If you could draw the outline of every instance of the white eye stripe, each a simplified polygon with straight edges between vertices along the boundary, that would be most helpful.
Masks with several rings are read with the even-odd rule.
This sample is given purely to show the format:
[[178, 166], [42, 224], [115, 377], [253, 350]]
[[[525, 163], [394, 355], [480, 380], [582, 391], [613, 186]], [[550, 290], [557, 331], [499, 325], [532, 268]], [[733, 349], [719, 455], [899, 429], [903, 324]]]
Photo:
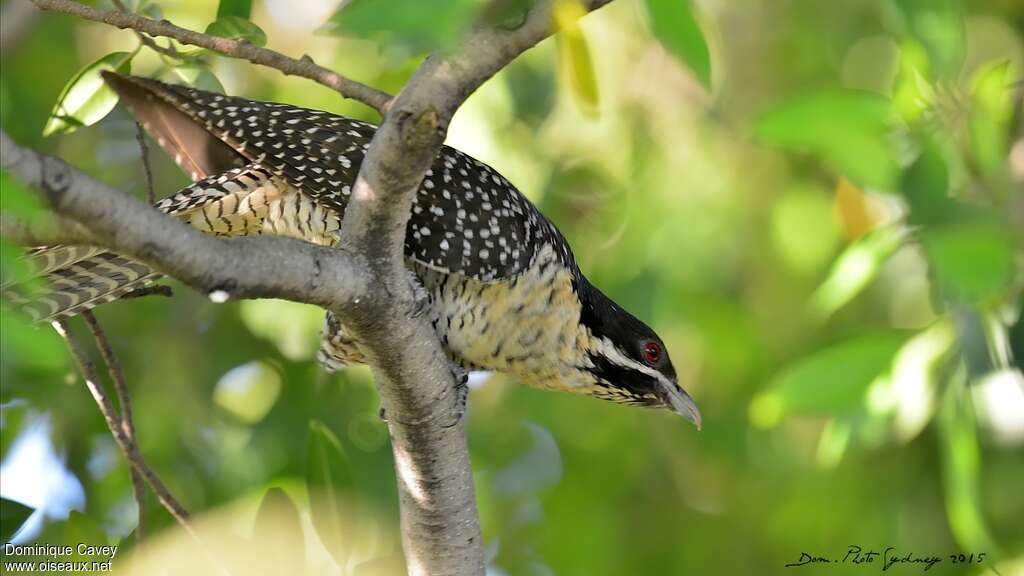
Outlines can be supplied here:
[[616, 365], [623, 367], [632, 369], [652, 377], [656, 379], [665, 377], [659, 371], [634, 360], [622, 352], [611, 340], [606, 337], [602, 337], [593, 341], [599, 344], [597, 347], [600, 354]]

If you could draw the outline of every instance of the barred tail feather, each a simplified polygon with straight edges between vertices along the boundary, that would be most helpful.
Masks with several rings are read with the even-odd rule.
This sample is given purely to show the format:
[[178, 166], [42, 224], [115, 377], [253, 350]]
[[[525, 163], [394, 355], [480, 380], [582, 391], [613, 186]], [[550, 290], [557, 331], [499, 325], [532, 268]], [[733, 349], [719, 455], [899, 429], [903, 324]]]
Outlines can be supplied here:
[[[24, 311], [36, 322], [46, 322], [75, 315], [155, 283], [163, 276], [145, 264], [98, 247], [62, 245], [35, 248], [25, 255], [35, 274], [43, 280], [41, 288], [31, 288], [26, 285], [3, 286], [3, 296]], [[208, 177], [156, 203], [156, 209], [187, 222], [208, 233], [226, 235], [251, 234], [261, 226], [267, 194], [260, 196], [261, 203], [258, 210], [245, 198], [248, 192], [261, 189], [270, 179], [270, 173], [255, 164]], [[244, 214], [238, 214], [240, 205], [247, 208]]]
[[[17, 305], [36, 322], [47, 322], [77, 314], [121, 297], [135, 290], [152, 284], [162, 276], [144, 264], [110, 252], [100, 251], [93, 256], [79, 260], [66, 267], [51, 271], [43, 277], [45, 287], [37, 291], [27, 292], [17, 286], [5, 291], [5, 297]], [[44, 253], [45, 249], [36, 253]]]

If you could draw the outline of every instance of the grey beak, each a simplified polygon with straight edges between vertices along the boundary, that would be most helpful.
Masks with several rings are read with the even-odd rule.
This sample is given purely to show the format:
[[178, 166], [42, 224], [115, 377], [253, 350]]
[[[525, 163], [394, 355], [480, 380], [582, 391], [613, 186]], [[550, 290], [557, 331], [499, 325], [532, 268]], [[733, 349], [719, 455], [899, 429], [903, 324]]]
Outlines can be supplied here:
[[671, 406], [674, 411], [691, 421], [699, 431], [702, 427], [702, 418], [699, 410], [695, 402], [678, 384], [666, 380], [658, 379], [661, 386], [661, 399], [667, 404]]

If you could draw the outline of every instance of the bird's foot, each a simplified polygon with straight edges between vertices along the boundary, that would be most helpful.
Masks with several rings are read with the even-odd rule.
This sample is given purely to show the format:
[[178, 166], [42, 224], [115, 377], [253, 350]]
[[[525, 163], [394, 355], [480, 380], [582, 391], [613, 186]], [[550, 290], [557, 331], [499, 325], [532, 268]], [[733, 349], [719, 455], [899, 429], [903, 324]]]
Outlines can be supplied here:
[[414, 319], [421, 316], [430, 308], [430, 298], [428, 292], [423, 286], [418, 277], [411, 271], [408, 271], [410, 288], [413, 294], [413, 301], [412, 306], [411, 315]]
[[455, 384], [454, 388], [455, 402], [453, 409], [453, 413], [454, 417], [452, 423], [445, 427], [452, 427], [461, 423], [467, 411], [469, 389], [468, 384], [469, 372], [456, 364], [451, 364], [450, 367]]

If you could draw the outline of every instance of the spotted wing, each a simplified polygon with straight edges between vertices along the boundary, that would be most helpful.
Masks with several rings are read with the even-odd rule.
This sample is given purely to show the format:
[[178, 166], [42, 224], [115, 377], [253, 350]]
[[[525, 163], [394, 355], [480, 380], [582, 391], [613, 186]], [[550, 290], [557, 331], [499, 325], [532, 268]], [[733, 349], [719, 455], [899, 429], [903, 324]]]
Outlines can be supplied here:
[[[140, 78], [106, 73], [105, 78], [120, 94], [136, 94], [128, 104], [138, 116], [144, 116], [147, 101], [170, 107], [195, 122], [238, 155], [263, 166], [327, 208], [343, 213], [367, 148], [376, 130], [374, 125], [323, 112], [281, 104], [253, 101]], [[559, 233], [516, 188], [492, 168], [450, 147], [445, 146], [421, 185], [414, 203], [406, 240], [406, 254], [415, 261], [441, 272], [464, 274], [486, 282], [513, 277], [527, 269], [543, 243], [553, 243], [560, 254], [571, 260], [567, 245]], [[215, 154], [207, 148], [203, 157], [230, 158], [222, 149]], [[140, 89], [148, 95], [146, 99], [137, 97]]]

